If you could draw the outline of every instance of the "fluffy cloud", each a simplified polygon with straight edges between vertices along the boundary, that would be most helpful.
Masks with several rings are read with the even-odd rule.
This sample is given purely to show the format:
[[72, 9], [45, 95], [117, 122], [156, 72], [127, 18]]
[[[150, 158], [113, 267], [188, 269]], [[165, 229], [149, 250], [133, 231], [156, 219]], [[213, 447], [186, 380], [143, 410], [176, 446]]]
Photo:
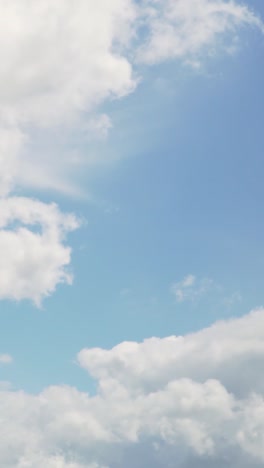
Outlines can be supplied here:
[[[15, 139], [5, 137], [1, 141], [8, 141], [0, 147], [0, 169], [4, 168], [0, 181], [0, 192], [6, 192], [15, 183], [31, 186], [65, 191], [67, 186], [64, 177], [72, 172], [72, 160], [66, 148], [81, 138], [79, 129], [87, 128], [90, 132], [106, 134], [112, 123], [104, 113], [99, 119], [96, 110], [106, 99], [120, 98], [133, 91], [137, 85], [138, 61], [153, 63], [172, 58], [177, 58], [184, 61], [196, 60], [205, 49], [215, 47], [217, 38], [223, 38], [229, 31], [234, 37], [239, 27], [246, 25], [262, 28], [262, 23], [247, 7], [233, 1], [215, 0], [140, 0], [107, 0], [77, 0], [73, 3], [69, 0], [39, 0], [35, 1], [21, 0], [12, 3], [0, 0], [0, 13], [3, 25], [0, 32], [0, 58], [2, 66], [0, 72], [0, 132], [15, 133]], [[26, 138], [28, 144], [22, 153], [19, 148]], [[80, 162], [89, 164], [90, 158], [83, 155]], [[230, 48], [230, 37], [227, 44]]]
[[21, 392], [1, 391], [0, 405], [1, 423], [0, 457], [5, 468], [85, 468], [111, 468], [152, 466], [156, 468], [179, 466], [183, 468], [198, 467], [209, 467], [261, 468], [264, 460], [263, 446], [264, 438], [264, 380], [262, 371], [264, 354], [264, 310], [257, 310], [242, 318], [217, 323], [199, 332], [181, 337], [153, 338], [140, 343], [123, 343], [110, 350], [96, 349], [82, 350], [78, 357], [80, 364], [98, 380], [98, 392], [93, 396], [68, 386], [49, 387], [36, 396]]
[[1, 253], [0, 276], [0, 298], [5, 298], [18, 300], [25, 299], [32, 299], [37, 305], [41, 303], [42, 298], [52, 293], [58, 283], [71, 283], [72, 277], [67, 268], [70, 262], [70, 248], [65, 246], [63, 242], [66, 234], [78, 227], [78, 221], [74, 216], [61, 213], [55, 204], [45, 204], [28, 198], [18, 197], [0, 199], [0, 247]]
[[1, 119], [10, 123], [30, 123], [49, 126], [72, 119], [75, 113], [86, 111], [99, 102], [112, 95], [120, 97], [133, 89], [134, 84], [129, 62], [119, 52], [120, 46], [125, 47], [130, 35], [130, 24], [134, 19], [135, 15], [133, 2], [129, 0], [112, 0], [106, 3], [102, 0], [96, 1], [77, 0], [74, 4], [68, 0], [58, 0], [55, 5], [51, 0], [26, 1], [16, 1], [11, 4], [1, 0], [0, 9], [3, 25], [0, 35], [0, 60], [5, 66], [1, 67], [0, 108]]
[[[184, 62], [198, 58], [203, 51], [215, 46], [217, 38], [224, 38], [229, 31], [235, 36], [238, 28], [245, 25], [263, 28], [261, 21], [248, 8], [234, 1], [214, 0], [107, 0], [56, 0], [15, 0], [11, 2], [0, 0], [0, 14], [2, 21], [0, 36], [0, 183], [1, 210], [11, 210], [14, 214], [8, 218], [9, 228], [3, 221], [0, 236], [1, 259], [0, 274], [0, 297], [17, 299], [30, 298], [39, 303], [43, 297], [51, 293], [59, 282], [71, 283], [71, 277], [65, 269], [70, 260], [70, 249], [63, 244], [63, 237], [73, 227], [62, 223], [58, 209], [54, 217], [54, 207], [23, 199], [8, 199], [17, 186], [38, 189], [55, 189], [68, 194], [78, 193], [73, 174], [82, 167], [102, 164], [102, 159], [87, 151], [87, 136], [106, 137], [111, 125], [111, 119], [100, 108], [106, 100], [122, 98], [135, 90], [140, 72], [139, 63], [154, 63], [176, 57]], [[25, 221], [22, 203], [31, 214]], [[86, 152], [79, 155], [78, 148], [85, 145]], [[30, 229], [32, 225], [40, 227], [40, 232]], [[49, 224], [45, 220], [47, 212], [51, 214]], [[24, 225], [12, 229], [15, 222]], [[15, 213], [14, 203], [20, 208]], [[38, 206], [40, 215], [35, 214]]]
[[[12, 124], [29, 124], [48, 126], [71, 121], [80, 113], [89, 111], [108, 97], [121, 97], [132, 91], [136, 84], [132, 71], [133, 57], [139, 48], [142, 60], [153, 62], [173, 57], [185, 57], [190, 54], [199, 53], [204, 46], [214, 44], [215, 37], [244, 25], [251, 25], [262, 28], [262, 22], [245, 6], [241, 6], [238, 2], [221, 0], [143, 0], [139, 2], [131, 0], [113, 0], [107, 1], [77, 0], [73, 3], [69, 0], [58, 0], [55, 5], [51, 0], [17, 0], [11, 3], [0, 0], [0, 11], [3, 24], [0, 34], [0, 58], [2, 65], [0, 73], [0, 121]], [[139, 31], [143, 23], [145, 27], [145, 36]], [[134, 40], [137, 33], [139, 40]]]
[[102, 388], [112, 381], [118, 382], [123, 386], [129, 386], [130, 393], [133, 389], [136, 395], [140, 392], [152, 392], [168, 384], [172, 378], [180, 379], [185, 378], [194, 379], [201, 383], [211, 378], [221, 381], [230, 392], [241, 395], [247, 394], [253, 391], [264, 392], [264, 377], [256, 372], [256, 363], [260, 367], [264, 351], [263, 335], [264, 331], [264, 315], [262, 310], [238, 320], [220, 322], [197, 333], [182, 337], [154, 338], [149, 339], [140, 344], [135, 342], [123, 343], [110, 350], [90, 349], [81, 351], [78, 356], [80, 364], [89, 371], [92, 376], [98, 379]]
[[58, 283], [71, 283], [73, 277], [66, 268], [70, 262], [70, 249], [63, 244], [66, 233], [77, 227], [77, 219], [61, 214], [55, 206], [23, 198], [5, 198], [20, 184], [35, 188], [56, 189], [69, 192], [69, 185], [64, 180], [67, 170], [72, 173], [72, 156], [65, 148], [70, 141], [62, 142], [65, 138], [60, 135], [71, 134], [73, 128], [80, 126], [97, 135], [106, 135], [111, 123], [107, 116], [85, 118], [83, 114], [88, 113], [107, 98], [119, 98], [131, 92], [135, 86], [131, 64], [120, 51], [126, 47], [131, 35], [130, 26], [135, 17], [135, 5], [129, 0], [94, 1], [78, 0], [74, 3], [67, 0], [50, 1], [44, 0], [31, 1], [21, 0], [10, 3], [0, 0], [0, 13], [2, 20], [0, 35], [0, 144], [0, 240], [1, 257], [0, 274], [0, 297], [18, 300], [29, 298], [39, 305], [43, 297], [53, 292]]
[[[0, 0], [0, 13], [3, 24], [0, 33], [0, 59], [2, 64], [0, 72], [0, 132], [17, 133], [21, 131], [28, 136], [28, 143], [25, 154], [20, 152], [14, 163], [14, 158], [19, 142], [19, 136], [14, 140], [4, 136], [4, 141], [9, 140], [0, 147], [0, 163], [5, 169], [0, 179], [0, 194], [11, 188], [11, 181], [25, 185], [36, 186], [36, 180], [41, 188], [54, 188], [65, 191], [65, 187], [59, 175], [67, 163], [67, 150], [60, 148], [61, 138], [58, 133], [71, 134], [72, 130], [84, 126], [86, 121], [98, 132], [102, 126], [110, 126], [105, 118], [95, 125], [95, 119], [86, 116], [107, 98], [119, 98], [131, 92], [136, 84], [132, 71], [132, 65], [124, 54], [132, 33], [131, 26], [136, 14], [136, 9], [132, 0], [114, 0], [108, 1], [77, 0], [73, 3], [68, 0], [59, 0], [55, 3], [49, 0], [26, 1], [22, 0], [8, 3], [4, 0]], [[38, 155], [34, 153], [40, 143], [41, 148]], [[54, 164], [54, 157], [62, 162]], [[44, 143], [50, 141], [49, 147]], [[54, 128], [59, 129], [57, 134]]]

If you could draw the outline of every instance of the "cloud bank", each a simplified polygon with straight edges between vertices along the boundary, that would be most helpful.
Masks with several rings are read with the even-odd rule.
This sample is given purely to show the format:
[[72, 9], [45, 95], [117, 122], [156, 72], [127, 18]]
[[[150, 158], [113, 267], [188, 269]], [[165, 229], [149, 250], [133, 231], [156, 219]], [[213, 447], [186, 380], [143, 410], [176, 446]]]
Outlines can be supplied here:
[[177, 466], [185, 468], [209, 467], [222, 468], [226, 466], [250, 468], [260, 468], [264, 461], [264, 402], [263, 398], [264, 380], [262, 371], [264, 354], [264, 309], [259, 309], [242, 318], [219, 322], [208, 328], [183, 337], [152, 338], [140, 343], [125, 342], [108, 351], [99, 348], [82, 350], [78, 356], [79, 363], [98, 381], [98, 390], [94, 397], [69, 386], [49, 387], [36, 396], [21, 392], [1, 391], [1, 426], [0, 455], [3, 466], [7, 468], [88, 468], [154, 467], [159, 468]]

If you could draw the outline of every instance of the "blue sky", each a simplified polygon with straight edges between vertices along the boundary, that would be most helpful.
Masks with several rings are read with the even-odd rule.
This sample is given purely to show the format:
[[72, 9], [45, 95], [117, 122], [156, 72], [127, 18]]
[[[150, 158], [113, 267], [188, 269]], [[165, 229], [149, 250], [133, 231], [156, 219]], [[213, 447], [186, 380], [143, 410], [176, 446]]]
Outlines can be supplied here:
[[[210, 349], [219, 330], [219, 349], [222, 357], [228, 338], [229, 360], [220, 365], [239, 376], [241, 359], [252, 366], [242, 368], [259, 399], [263, 399], [264, 383], [255, 380], [263, 353], [260, 343], [263, 336], [263, 274], [264, 255], [263, 232], [263, 129], [264, 107], [263, 28], [264, 6], [260, 1], [244, 2], [244, 10], [239, 1], [191, 0], [187, 2], [137, 2], [138, 8], [153, 7], [173, 25], [175, 38], [181, 35], [180, 27], [188, 28], [194, 18], [200, 29], [194, 47], [185, 36], [160, 58], [157, 48], [147, 50], [141, 30], [135, 43], [129, 33], [144, 17], [146, 34], [158, 34], [157, 25], [151, 16], [134, 17], [135, 2], [114, 0], [108, 12], [92, 7], [91, 2], [78, 0], [74, 18], [80, 20], [84, 11], [92, 15], [116, 16], [121, 3], [129, 18], [117, 17], [115, 34], [108, 41], [120, 41], [119, 47], [131, 69], [129, 73], [120, 64], [112, 78], [106, 65], [101, 84], [86, 84], [77, 77], [61, 95], [67, 104], [62, 103], [56, 75], [36, 60], [42, 75], [30, 66], [31, 54], [24, 56], [25, 70], [14, 57], [13, 66], [19, 81], [10, 84], [10, 97], [1, 101], [2, 130], [10, 132], [10, 140], [2, 147], [2, 167], [11, 183], [0, 180], [3, 218], [0, 228], [11, 240], [0, 238], [4, 260], [0, 269], [1, 353], [11, 355], [14, 362], [1, 364], [1, 381], [11, 383], [3, 398], [16, 398], [19, 389], [36, 398], [52, 385], [62, 392], [66, 384], [71, 391], [89, 392], [106, 401], [112, 412], [112, 386], [127, 385], [134, 405], [134, 385], [145, 386], [145, 376], [156, 362], [146, 361], [154, 354], [150, 341], [134, 354], [126, 350], [126, 341], [140, 342], [158, 336], [154, 353], [164, 364], [155, 382], [159, 380], [170, 360], [163, 348], [167, 336], [181, 335], [194, 346], [192, 370], [179, 376], [206, 387], [207, 396], [215, 391], [202, 376], [207, 367], [213, 371], [205, 378], [217, 380], [228, 394], [240, 401], [225, 373], [205, 360], [196, 362], [196, 342]], [[145, 428], [138, 445], [123, 434], [124, 450], [118, 462], [108, 446], [91, 460], [74, 440], [69, 429], [68, 437], [61, 431], [54, 449], [48, 444], [30, 448], [29, 454], [16, 447], [17, 455], [12, 460], [3, 444], [5, 467], [19, 467], [84, 468], [129, 467], [129, 449], [137, 464], [150, 463], [151, 451], [144, 438], [160, 445], [153, 466], [170, 466], [182, 436], [179, 428], [173, 443], [159, 432], [152, 438]], [[190, 434], [178, 466], [226, 466], [226, 460], [234, 466], [260, 467], [264, 456], [258, 445], [246, 439], [251, 429], [238, 422], [237, 432], [229, 434], [238, 444], [233, 453], [229, 446], [223, 448], [212, 428], [194, 443]], [[44, 22], [63, 13], [67, 3], [59, 2], [58, 11], [48, 11], [46, 19], [42, 0], [37, 0], [36, 12], [18, 9], [5, 13], [25, 28], [30, 15], [44, 15], [35, 31], [49, 58], [49, 36], [41, 36]], [[88, 44], [90, 37], [83, 34], [75, 40], [90, 52], [83, 63], [83, 56], [72, 65], [80, 68], [80, 76], [90, 77], [97, 68], [92, 62], [93, 53], [102, 53], [101, 61], [109, 59], [101, 51]], [[67, 76], [63, 46], [68, 42], [62, 31], [61, 44], [54, 52]], [[198, 46], [199, 39], [206, 27], [214, 28], [223, 21], [224, 26]], [[211, 22], [210, 9], [218, 8], [219, 23]], [[116, 369], [116, 355], [125, 368], [123, 378]], [[20, 226], [32, 233], [28, 243], [19, 230]], [[173, 7], [174, 15], [183, 14], [176, 27], [170, 17]], [[73, 213], [78, 221], [65, 221], [62, 213]], [[16, 161], [11, 171], [7, 163], [8, 151]], [[10, 27], [6, 35], [11, 45], [16, 31]], [[179, 378], [173, 363], [169, 382]], [[169, 458], [165, 458], [161, 446], [169, 443]], [[248, 416], [253, 425], [261, 409]], [[187, 351], [183, 351], [182, 365], [188, 367]], [[132, 367], [146, 362], [147, 367], [139, 372]], [[84, 421], [79, 428], [81, 438], [86, 438]], [[51, 214], [51, 202], [57, 203], [59, 212]], [[20, 131], [26, 142], [21, 150], [18, 135]], [[136, 384], [133, 379], [142, 372], [142, 382]], [[71, 441], [71, 457], [66, 448], [66, 439]], [[20, 410], [14, 411], [14, 420], [21, 419]], [[248, 330], [255, 330], [256, 338], [247, 336]], [[17, 232], [17, 242], [12, 244], [12, 232]], [[121, 41], [125, 31], [127, 35], [125, 47]], [[256, 315], [247, 315], [254, 309], [261, 309]], [[258, 426], [260, 445], [263, 426]], [[40, 434], [48, 436], [39, 422]], [[53, 86], [59, 97], [54, 103]], [[33, 38], [26, 39], [21, 35], [21, 45]], [[75, 276], [72, 283], [65, 271]], [[107, 421], [107, 427], [121, 423]], [[227, 330], [222, 334], [220, 321]], [[210, 436], [216, 448], [211, 450]], [[68, 78], [62, 74], [59, 83]], [[206, 415], [200, 418], [206, 426]], [[12, 141], [18, 142], [14, 151]], [[44, 237], [37, 237], [43, 229]]]

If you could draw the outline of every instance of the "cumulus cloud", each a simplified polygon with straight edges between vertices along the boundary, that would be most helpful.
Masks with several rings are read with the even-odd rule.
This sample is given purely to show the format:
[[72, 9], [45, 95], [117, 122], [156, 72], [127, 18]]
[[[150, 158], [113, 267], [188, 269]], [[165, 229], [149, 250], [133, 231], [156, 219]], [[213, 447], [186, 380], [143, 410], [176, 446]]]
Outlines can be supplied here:
[[63, 244], [65, 235], [78, 227], [78, 222], [74, 215], [61, 213], [55, 204], [46, 204], [29, 198], [17, 197], [0, 199], [0, 248], [1, 252], [0, 275], [0, 299], [30, 299], [39, 305], [44, 297], [52, 293], [59, 283], [71, 283], [73, 277], [67, 269], [70, 262], [71, 249]]
[[[105, 138], [112, 125], [111, 118], [100, 108], [107, 100], [120, 99], [135, 90], [140, 72], [139, 62], [146, 64], [155, 63], [172, 58], [177, 58], [184, 62], [199, 59], [200, 54], [211, 47], [215, 47], [217, 38], [224, 38], [228, 32], [237, 37], [237, 30], [242, 26], [252, 26], [264, 29], [260, 20], [249, 8], [235, 1], [213, 0], [107, 0], [56, 0], [15, 0], [11, 2], [0, 0], [0, 14], [2, 22], [0, 37], [0, 183], [1, 210], [6, 203], [10, 210], [11, 203], [19, 205], [20, 212], [9, 219], [9, 228], [3, 223], [0, 235], [0, 246], [3, 253], [0, 269], [0, 297], [18, 299], [31, 298], [38, 303], [61, 282], [71, 283], [71, 277], [65, 268], [69, 264], [70, 250], [61, 242], [69, 228], [52, 216], [48, 226], [43, 220], [44, 212], [53, 212], [54, 208], [39, 204], [41, 216], [31, 216], [29, 224], [20, 218], [22, 201], [34, 213], [36, 204], [34, 200], [7, 200], [16, 188], [51, 189], [70, 194], [79, 194], [74, 175], [81, 168], [102, 164], [102, 158], [89, 154], [87, 147], [87, 137]], [[30, 225], [39, 226], [42, 233], [30, 230]], [[19, 228], [13, 229], [12, 223], [23, 223]], [[85, 143], [86, 151], [78, 154]]]
[[[107, 1], [77, 0], [73, 3], [69, 0], [58, 0], [55, 5], [51, 0], [39, 0], [35, 1], [17, 0], [11, 4], [0, 0], [0, 10], [3, 23], [0, 35], [0, 57], [2, 65], [0, 73], [0, 120], [12, 124], [30, 124], [46, 126], [73, 121], [79, 113], [86, 112], [92, 109], [107, 98], [124, 96], [135, 89], [136, 82], [133, 73], [133, 53], [140, 51], [142, 59], [150, 62], [175, 57], [184, 57], [189, 54], [197, 53], [205, 46], [214, 43], [215, 37], [244, 25], [256, 26], [262, 29], [262, 23], [250, 9], [234, 1], [216, 0], [143, 0], [139, 2], [131, 0], [113, 0]], [[147, 34], [142, 36], [140, 29], [143, 23]]]
[[[69, 0], [59, 0], [55, 3], [50, 0], [17, 0], [12, 3], [0, 0], [0, 13], [3, 25], [0, 34], [0, 58], [2, 66], [0, 72], [0, 132], [16, 133], [15, 140], [4, 135], [4, 147], [0, 149], [0, 164], [6, 169], [0, 179], [0, 193], [9, 189], [11, 182], [29, 186], [36, 186], [36, 182], [42, 188], [66, 191], [65, 175], [71, 173], [71, 161], [64, 146], [72, 146], [73, 142], [81, 138], [79, 128], [87, 128], [92, 133], [106, 135], [111, 125], [110, 117], [102, 113], [98, 118], [98, 107], [109, 99], [120, 99], [135, 90], [138, 80], [138, 62], [154, 63], [173, 58], [195, 62], [205, 49], [215, 47], [217, 38], [224, 38], [229, 31], [236, 38], [239, 27], [247, 25], [263, 29], [261, 21], [249, 8], [234, 1], [214, 0], [142, 0], [138, 2], [134, 0], [97, 0], [77, 0], [73, 3]], [[25, 139], [29, 142], [22, 153], [19, 148]], [[64, 133], [63, 143], [60, 135]], [[227, 42], [230, 48], [230, 36]], [[88, 167], [90, 159], [86, 158]]]
[[[70, 134], [72, 130], [84, 125], [87, 119], [87, 124], [97, 135], [100, 130], [107, 131], [111, 121], [105, 117], [95, 123], [95, 118], [86, 116], [106, 99], [119, 98], [128, 94], [135, 88], [136, 82], [132, 70], [132, 65], [126, 57], [125, 52], [132, 33], [132, 24], [136, 16], [136, 8], [132, 0], [112, 0], [106, 3], [102, 0], [97, 1], [77, 0], [74, 4], [68, 0], [59, 0], [55, 3], [49, 0], [26, 1], [22, 0], [10, 3], [0, 0], [0, 13], [3, 24], [0, 34], [0, 59], [2, 64], [0, 72], [0, 130], [11, 133], [23, 131], [30, 143], [40, 139], [42, 148], [38, 155], [34, 154], [35, 147], [28, 144], [26, 152], [17, 159], [15, 164], [6, 150], [7, 143], [0, 150], [0, 164], [8, 166], [3, 181], [0, 177], [0, 193], [10, 188], [10, 179], [24, 185], [35, 186], [35, 180], [30, 181], [28, 174], [39, 180], [40, 186], [49, 189], [53, 183], [53, 188], [66, 190], [59, 174], [64, 172], [64, 163], [67, 167], [67, 155], [63, 157], [66, 148], [58, 149], [59, 143], [53, 146], [52, 141], [61, 139], [51, 131], [59, 127], [59, 133]], [[11, 153], [16, 152], [17, 146], [10, 139]], [[54, 146], [57, 153], [56, 158], [61, 160], [60, 164], [54, 164]], [[51, 143], [49, 148], [44, 144], [48, 139]], [[57, 170], [57, 174], [52, 177], [50, 173]], [[37, 177], [40, 172], [43, 177]]]
[[59, 135], [71, 134], [73, 128], [78, 127], [86, 128], [89, 133], [105, 136], [111, 125], [110, 119], [104, 113], [99, 117], [85, 117], [98, 105], [107, 98], [120, 98], [133, 90], [136, 82], [133, 76], [131, 64], [120, 50], [126, 48], [131, 35], [131, 23], [135, 17], [135, 6], [131, 0], [92, 1], [78, 0], [74, 3], [67, 0], [50, 1], [44, 0], [31, 1], [21, 0], [10, 3], [0, 0], [0, 13], [2, 20], [0, 35], [0, 144], [0, 197], [1, 219], [0, 244], [1, 254], [0, 277], [0, 297], [18, 300], [29, 298], [39, 305], [42, 298], [50, 294], [59, 283], [71, 283], [73, 277], [67, 269], [70, 262], [70, 250], [63, 242], [67, 232], [77, 227], [77, 221], [63, 214], [54, 206], [23, 198], [7, 198], [18, 185], [43, 189], [55, 188], [63, 192], [70, 191], [68, 182], [64, 177], [67, 172], [72, 172], [72, 157], [65, 148], [70, 141]]
[[[264, 315], [262, 309], [240, 319], [228, 321], [219, 322], [209, 328], [193, 334], [178, 337], [173, 336], [162, 339], [158, 338], [147, 339], [142, 343], [130, 342], [121, 344], [110, 350], [96, 349], [89, 349], [81, 351], [78, 356], [80, 365], [88, 370], [91, 375], [99, 380], [101, 386], [106, 385], [113, 380], [125, 386], [129, 386], [130, 391], [134, 390], [135, 394], [139, 392], [149, 392], [168, 384], [172, 378], [180, 379], [184, 378], [195, 379], [201, 383], [211, 378], [221, 381], [230, 392], [237, 394], [247, 394], [253, 391], [264, 392], [264, 381], [253, 366], [253, 362], [260, 365], [264, 350], [264, 344], [262, 338], [264, 331]], [[234, 367], [236, 371], [234, 375], [233, 371]]]
[[131, 0], [112, 0], [106, 3], [102, 0], [96, 1], [77, 0], [74, 4], [68, 0], [58, 0], [55, 5], [51, 0], [26, 1], [28, 0], [16, 1], [11, 4], [1, 0], [0, 9], [3, 25], [0, 35], [0, 58], [5, 67], [1, 67], [0, 108], [1, 119], [10, 123], [30, 123], [49, 126], [72, 119], [76, 113], [86, 111], [99, 102], [112, 95], [119, 97], [126, 94], [134, 88], [130, 63], [119, 52], [119, 47], [126, 46], [130, 33], [130, 24], [135, 18], [135, 8]]
[[43, 466], [53, 468], [128, 468], [152, 466], [156, 468], [179, 466], [183, 468], [198, 467], [212, 467], [259, 468], [263, 466], [264, 418], [264, 380], [262, 371], [264, 354], [264, 310], [257, 310], [242, 318], [219, 322], [208, 328], [182, 337], [152, 338], [140, 343], [123, 343], [109, 350], [99, 348], [82, 350], [78, 356], [79, 363], [98, 381], [98, 392], [93, 396], [68, 386], [49, 387], [37, 395], [16, 391], [1, 390], [0, 406], [1, 416], [1, 426], [0, 455], [2, 464], [7, 468], [38, 468]]

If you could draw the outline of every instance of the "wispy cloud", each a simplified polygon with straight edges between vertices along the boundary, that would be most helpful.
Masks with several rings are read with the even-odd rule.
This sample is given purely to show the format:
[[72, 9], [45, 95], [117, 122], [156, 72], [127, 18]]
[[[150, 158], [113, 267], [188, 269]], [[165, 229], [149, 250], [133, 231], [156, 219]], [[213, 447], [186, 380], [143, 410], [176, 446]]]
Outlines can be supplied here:
[[170, 286], [170, 291], [177, 303], [190, 303], [197, 304], [202, 302], [208, 304], [215, 309], [219, 307], [229, 310], [231, 309], [242, 301], [242, 294], [238, 291], [232, 292], [227, 288], [220, 284], [212, 278], [205, 277], [199, 278], [193, 274], [189, 274], [181, 280], [174, 283]]
[[149, 29], [149, 36], [147, 41], [140, 46], [137, 56], [139, 60], [151, 64], [161, 62], [167, 59], [177, 58], [195, 66], [199, 66], [199, 59], [203, 55], [211, 55], [218, 47], [222, 47], [224, 50], [229, 51], [233, 41], [236, 42], [237, 38], [234, 32], [241, 26], [249, 26], [264, 30], [262, 22], [248, 7], [233, 1], [228, 2], [221, 0], [159, 0], [155, 2], [149, 1], [145, 19]]
[[180, 281], [172, 284], [170, 289], [175, 298], [177, 302], [192, 301], [196, 300], [210, 291], [214, 284], [213, 280], [209, 278], [205, 278], [199, 279], [195, 276], [191, 274], [189, 274]]

